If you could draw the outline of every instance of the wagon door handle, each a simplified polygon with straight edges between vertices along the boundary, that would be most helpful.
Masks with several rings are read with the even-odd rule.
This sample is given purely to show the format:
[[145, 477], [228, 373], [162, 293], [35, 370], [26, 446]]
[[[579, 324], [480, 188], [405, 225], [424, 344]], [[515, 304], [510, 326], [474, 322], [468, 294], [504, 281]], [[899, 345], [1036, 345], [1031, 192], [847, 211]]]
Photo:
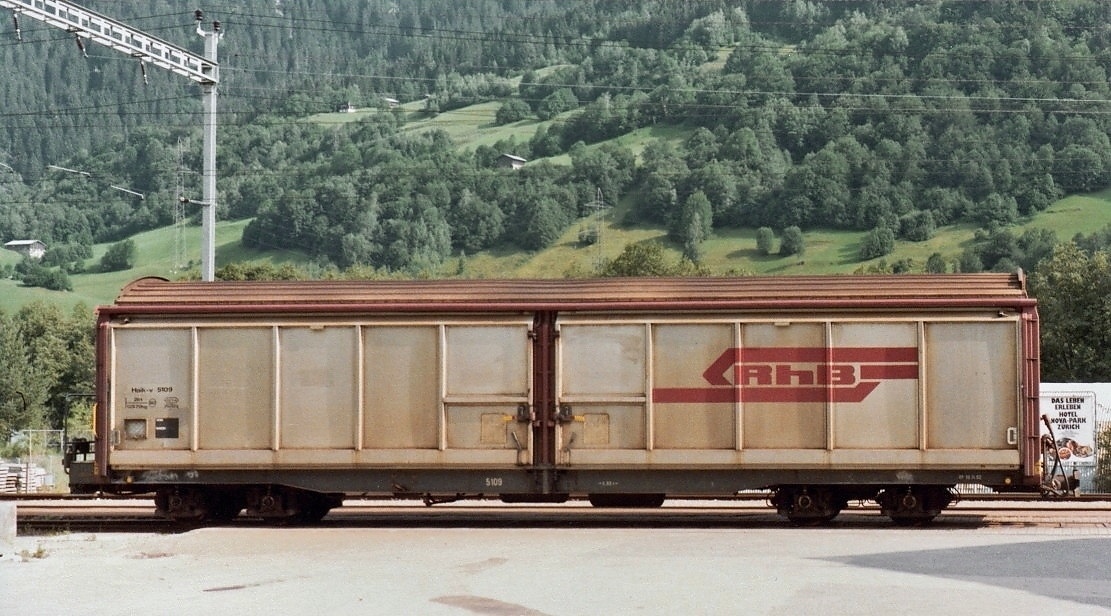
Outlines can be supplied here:
[[517, 408], [516, 421], [522, 423], [534, 423], [536, 420], [536, 416], [529, 404], [519, 404]]
[[562, 404], [558, 406], [555, 416], [555, 420], [559, 423], [568, 423], [578, 419], [574, 416], [572, 406], [568, 404]]

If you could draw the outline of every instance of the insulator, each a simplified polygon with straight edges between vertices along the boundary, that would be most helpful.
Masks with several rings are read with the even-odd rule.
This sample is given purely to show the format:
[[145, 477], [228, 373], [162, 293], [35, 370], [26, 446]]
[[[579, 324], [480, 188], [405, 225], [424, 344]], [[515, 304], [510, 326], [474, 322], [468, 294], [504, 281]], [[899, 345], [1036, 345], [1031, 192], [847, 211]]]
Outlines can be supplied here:
[[141, 60], [140, 59], [139, 64], [144, 84], [145, 85], [149, 85], [148, 75], [145, 64], [146, 63]]
[[13, 13], [13, 18], [14, 28], [16, 36], [18, 42], [22, 42], [21, 30], [19, 22], [18, 13]]
[[78, 33], [74, 33], [76, 43], [83, 57], [87, 59], [88, 57], [85, 46]]

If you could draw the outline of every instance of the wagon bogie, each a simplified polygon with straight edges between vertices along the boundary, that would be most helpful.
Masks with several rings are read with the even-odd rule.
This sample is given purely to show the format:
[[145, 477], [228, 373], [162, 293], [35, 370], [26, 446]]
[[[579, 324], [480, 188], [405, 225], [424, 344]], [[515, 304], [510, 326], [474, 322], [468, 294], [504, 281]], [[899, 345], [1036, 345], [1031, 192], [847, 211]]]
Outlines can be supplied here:
[[290, 524], [315, 523], [324, 518], [331, 509], [342, 505], [342, 495], [325, 493], [282, 486], [266, 485], [262, 486], [252, 486], [245, 491], [245, 505], [247, 514], [276, 522]]
[[235, 489], [216, 486], [185, 485], [159, 488], [155, 493], [155, 504], [157, 513], [172, 520], [183, 523], [226, 522], [236, 518], [244, 506], [242, 494]]
[[771, 498], [771, 504], [776, 507], [777, 512], [797, 524], [818, 524], [830, 522], [846, 507], [849, 499], [846, 492], [835, 486], [811, 485], [813, 486], [781, 486], [774, 491]]
[[876, 500], [880, 505], [882, 514], [890, 517], [893, 522], [902, 525], [919, 525], [931, 521], [952, 502], [953, 498], [950, 486], [888, 486], [876, 496]]

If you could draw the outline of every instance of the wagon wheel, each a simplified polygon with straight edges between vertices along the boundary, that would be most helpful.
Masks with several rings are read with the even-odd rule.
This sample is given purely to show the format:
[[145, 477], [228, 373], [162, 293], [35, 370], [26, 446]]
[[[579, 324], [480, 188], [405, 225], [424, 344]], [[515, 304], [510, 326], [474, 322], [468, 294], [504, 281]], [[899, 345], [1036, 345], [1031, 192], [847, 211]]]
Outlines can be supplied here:
[[828, 523], [837, 517], [847, 504], [846, 499], [834, 489], [821, 487], [784, 488], [781, 493], [776, 496], [777, 505], [782, 502], [779, 506], [780, 512], [786, 516], [792, 523], [802, 526], [816, 526]]
[[891, 488], [881, 491], [876, 499], [881, 506], [882, 512], [886, 515], [896, 524], [902, 526], [924, 525], [935, 519], [950, 502], [952, 497], [946, 488], [934, 486], [907, 486], [902, 488]]

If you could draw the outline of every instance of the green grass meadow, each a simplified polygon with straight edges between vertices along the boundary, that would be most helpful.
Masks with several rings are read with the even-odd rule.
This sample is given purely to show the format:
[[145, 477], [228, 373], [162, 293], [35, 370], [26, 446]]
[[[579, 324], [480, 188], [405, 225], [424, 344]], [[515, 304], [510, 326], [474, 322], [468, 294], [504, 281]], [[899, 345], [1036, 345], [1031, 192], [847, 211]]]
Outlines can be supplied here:
[[[617, 209], [574, 222], [557, 242], [544, 251], [529, 253], [506, 247], [448, 259], [434, 276], [481, 278], [515, 277], [528, 278], [562, 278], [569, 270], [590, 271], [599, 261], [617, 256], [627, 244], [648, 241], [662, 241], [674, 258], [679, 259], [679, 248], [668, 241], [664, 229], [644, 226], [626, 226], [619, 223], [630, 204], [624, 201]], [[10, 313], [37, 299], [58, 304], [67, 309], [81, 302], [90, 307], [110, 303], [126, 283], [146, 275], [176, 279], [199, 270], [201, 228], [189, 225], [180, 231], [185, 240], [186, 268], [177, 267], [175, 256], [179, 229], [174, 226], [134, 235], [137, 251], [136, 266], [131, 270], [106, 273], [93, 272], [71, 275], [74, 291], [63, 292], [27, 287], [13, 280], [0, 280], [0, 311]], [[755, 229], [721, 229], [703, 244], [702, 264], [715, 274], [795, 275], [812, 274], [848, 274], [875, 262], [860, 262], [857, 256], [863, 231], [812, 230], [805, 232], [805, 254], [786, 257], [760, 255], [756, 250]], [[1071, 196], [1061, 200], [1043, 212], [1015, 227], [1016, 234], [1027, 228], [1045, 228], [1055, 232], [1059, 240], [1069, 240], [1077, 234], [1089, 234], [1111, 223], [1111, 189], [1096, 194]], [[897, 242], [896, 251], [883, 258], [889, 263], [902, 259], [911, 259], [920, 271], [929, 256], [937, 251], [952, 263], [972, 240], [976, 229], [971, 225], [941, 227], [931, 240], [923, 242]], [[239, 240], [248, 220], [218, 223], [216, 267], [234, 262], [307, 263], [309, 257], [298, 251], [243, 249]], [[580, 230], [601, 228], [601, 241], [587, 247], [577, 242]], [[92, 270], [109, 245], [97, 245], [87, 265]], [[0, 250], [0, 264], [16, 264], [19, 260], [17, 253]]]

